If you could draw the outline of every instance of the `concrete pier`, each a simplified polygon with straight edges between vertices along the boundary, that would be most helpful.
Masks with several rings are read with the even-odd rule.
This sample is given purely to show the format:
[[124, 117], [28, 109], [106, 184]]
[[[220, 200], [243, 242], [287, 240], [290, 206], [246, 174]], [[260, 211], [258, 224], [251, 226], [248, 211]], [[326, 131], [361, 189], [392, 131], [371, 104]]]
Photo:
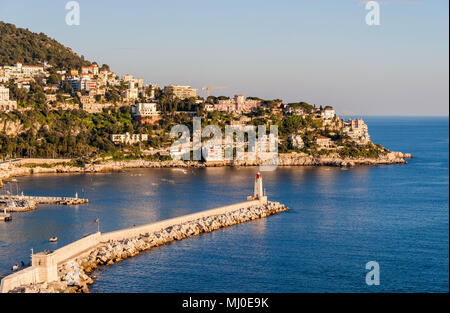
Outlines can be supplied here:
[[93, 284], [93, 279], [88, 276], [97, 266], [111, 265], [129, 257], [135, 256], [140, 252], [176, 240], [181, 240], [188, 237], [210, 232], [217, 229], [262, 218], [288, 210], [282, 203], [268, 201], [259, 187], [262, 183], [259, 176], [254, 184], [258, 184], [255, 194], [246, 201], [230, 205], [140, 226], [111, 232], [103, 234], [99, 232], [74, 242], [50, 253], [44, 252], [37, 253], [32, 256], [32, 266], [2, 279], [0, 287], [0, 292], [89, 292], [88, 285]]
[[288, 210], [284, 205], [275, 202], [252, 200], [223, 207], [183, 216], [146, 225], [126, 229], [103, 234], [97, 233], [74, 242], [51, 253], [42, 252], [32, 255], [32, 266], [6, 277], [1, 281], [0, 292], [88, 292], [88, 287], [93, 281], [88, 275], [97, 267], [103, 265], [109, 265], [119, 262], [123, 259], [137, 255], [141, 251], [146, 250], [169, 242], [212, 231], [224, 227], [257, 219], [262, 218]]

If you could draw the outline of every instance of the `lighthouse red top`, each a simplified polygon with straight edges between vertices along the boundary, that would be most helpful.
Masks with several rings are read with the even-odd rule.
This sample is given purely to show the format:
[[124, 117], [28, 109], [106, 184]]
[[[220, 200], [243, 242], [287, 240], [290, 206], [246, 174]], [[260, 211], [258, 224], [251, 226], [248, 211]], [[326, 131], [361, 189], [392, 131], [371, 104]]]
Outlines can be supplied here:
[[261, 178], [261, 174], [258, 172], [256, 175], [256, 179], [257, 179]]

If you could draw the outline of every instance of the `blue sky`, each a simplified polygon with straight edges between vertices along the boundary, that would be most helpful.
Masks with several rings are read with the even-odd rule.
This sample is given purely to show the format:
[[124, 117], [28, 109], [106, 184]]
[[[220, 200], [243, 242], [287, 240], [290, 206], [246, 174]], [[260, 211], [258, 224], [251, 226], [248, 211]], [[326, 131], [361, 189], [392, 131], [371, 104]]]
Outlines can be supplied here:
[[448, 0], [380, 0], [380, 26], [368, 26], [365, 22], [366, 9], [358, 0], [279, 0], [275, 1], [255, 0], [152, 0], [148, 1], [79, 0], [81, 17], [80, 26], [68, 26], [65, 22], [65, 0], [34, 1], [16, 0], [0, 0], [0, 20], [38, 32], [44, 32], [90, 60], [108, 64], [119, 74], [129, 73], [162, 86], [169, 84], [187, 84], [197, 88], [207, 85], [230, 87], [211, 94], [231, 96], [237, 93], [269, 99], [280, 98], [287, 102], [304, 101], [319, 105], [333, 105], [339, 113], [348, 112], [365, 115], [448, 115], [449, 90]]

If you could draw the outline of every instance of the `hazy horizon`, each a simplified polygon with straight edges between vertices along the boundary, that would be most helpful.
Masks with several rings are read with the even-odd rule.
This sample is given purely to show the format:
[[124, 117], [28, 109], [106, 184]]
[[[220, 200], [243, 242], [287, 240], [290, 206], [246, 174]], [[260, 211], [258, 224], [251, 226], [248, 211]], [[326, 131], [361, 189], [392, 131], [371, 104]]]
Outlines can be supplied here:
[[108, 64], [119, 76], [128, 73], [161, 86], [172, 84], [186, 84], [198, 89], [202, 97], [201, 86], [229, 86], [225, 89], [211, 91], [212, 95], [232, 96], [238, 93], [268, 99], [281, 99], [285, 102], [304, 101], [315, 105], [333, 105], [338, 113], [371, 116], [449, 116], [448, 79], [448, 1], [379, 1], [381, 26], [369, 26], [364, 22], [367, 11], [359, 1], [304, 0], [300, 1], [214, 1], [200, 0], [194, 1], [170, 0], [144, 1], [132, 0], [125, 2], [100, 0], [96, 1], [79, 0], [81, 17], [79, 26], [68, 26], [65, 22], [67, 1], [49, 1], [45, 3], [29, 1], [0, 1], [0, 20], [37, 33], [42, 32], [62, 43], [89, 60]]

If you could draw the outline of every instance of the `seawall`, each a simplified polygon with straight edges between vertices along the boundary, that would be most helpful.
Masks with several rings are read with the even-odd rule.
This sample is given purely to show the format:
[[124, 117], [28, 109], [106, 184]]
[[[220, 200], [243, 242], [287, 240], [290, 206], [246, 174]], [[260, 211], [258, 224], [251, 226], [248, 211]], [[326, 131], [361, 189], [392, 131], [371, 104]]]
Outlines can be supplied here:
[[[52, 166], [48, 167], [39, 166], [40, 162], [37, 162], [35, 167], [31, 167], [21, 166], [23, 163], [12, 163], [6, 162], [0, 163], [0, 188], [2, 185], [1, 181], [16, 177], [42, 173], [66, 173], [70, 174], [83, 173], [93, 173], [117, 171], [134, 168], [195, 168], [218, 167], [230, 166], [233, 167], [252, 167], [261, 165], [261, 161], [257, 160], [253, 161], [248, 160], [234, 161], [205, 162], [189, 161], [159, 161], [137, 160], [129, 160], [127, 161], [109, 161], [97, 164], [87, 164], [82, 167], [69, 165], [55, 162]], [[347, 167], [362, 165], [370, 165], [368, 166], [391, 164], [407, 164], [406, 159], [412, 158], [412, 154], [397, 152], [390, 152], [377, 158], [342, 158], [338, 156], [313, 156], [302, 153], [285, 153], [279, 154], [277, 166], [324, 166]], [[27, 165], [34, 164], [31, 159], [26, 162]]]
[[32, 256], [32, 261], [31, 266], [20, 271], [14, 273], [2, 279], [0, 287], [0, 293], [4, 293], [21, 286], [40, 284], [57, 280], [57, 266], [75, 257], [84, 251], [94, 248], [99, 244], [101, 235], [99, 232], [81, 239], [58, 249], [51, 253], [41, 252], [37, 253]]
[[104, 265], [111, 265], [124, 259], [136, 255], [141, 251], [147, 250], [172, 241], [178, 240], [208, 232], [224, 227], [257, 219], [262, 218], [288, 210], [282, 203], [268, 201], [265, 196], [260, 200], [252, 200], [187, 215], [145, 225], [111, 232], [103, 234], [97, 233], [81, 239], [50, 253], [38, 253], [33, 255], [31, 267], [5, 277], [1, 282], [0, 292], [89, 292], [88, 286], [94, 282], [95, 277], [88, 277], [96, 267]]

